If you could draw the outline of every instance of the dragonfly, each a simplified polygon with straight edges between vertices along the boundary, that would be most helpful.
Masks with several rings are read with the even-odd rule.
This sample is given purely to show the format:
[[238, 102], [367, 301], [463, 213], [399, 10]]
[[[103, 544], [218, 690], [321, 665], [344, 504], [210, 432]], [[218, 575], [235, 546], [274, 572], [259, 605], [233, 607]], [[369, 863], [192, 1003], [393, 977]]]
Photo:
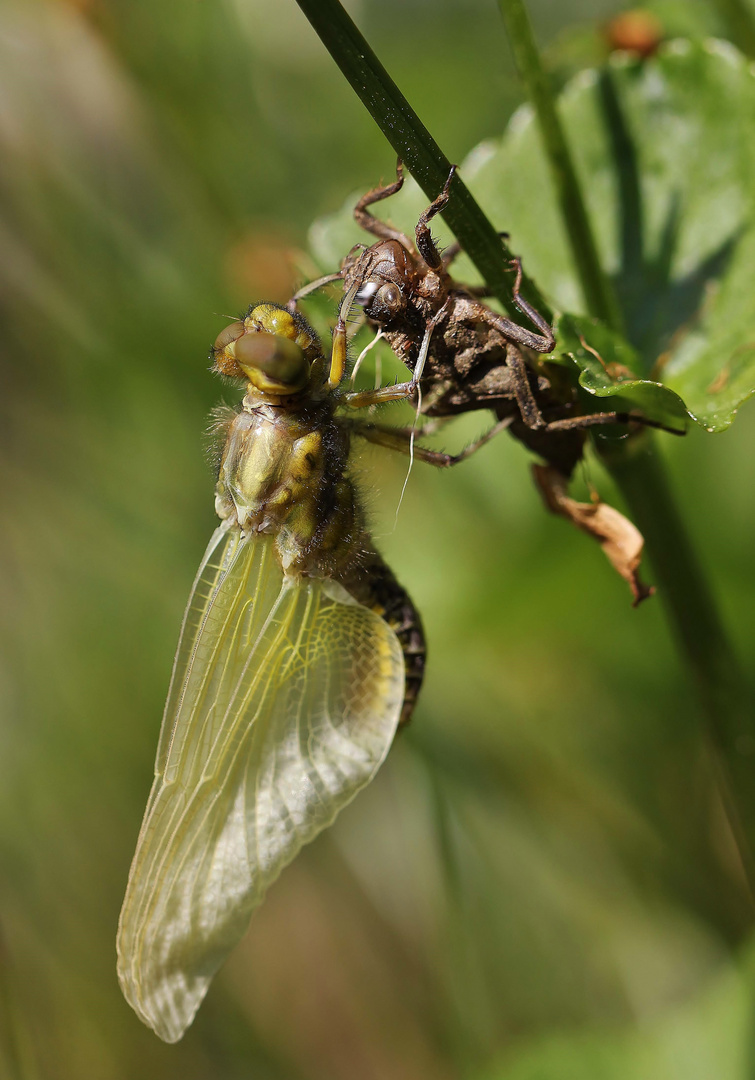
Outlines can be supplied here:
[[216, 971], [244, 933], [253, 912], [278, 874], [376, 774], [398, 730], [411, 717], [423, 678], [426, 650], [420, 615], [371, 540], [361, 503], [348, 469], [355, 435], [444, 468], [463, 458], [414, 445], [413, 432], [363, 420], [359, 409], [417, 395], [416, 379], [366, 392], [343, 390], [347, 358], [346, 323], [356, 288], [343, 295], [329, 358], [304, 316], [272, 303], [258, 304], [219, 333], [212, 352], [215, 371], [245, 383], [243, 403], [221, 413], [216, 424], [224, 441], [216, 489], [216, 507], [220, 522], [202, 559], [185, 612], [159, 739], [154, 779], [132, 863], [118, 930], [118, 975], [124, 995], [141, 1019], [168, 1043], [178, 1041], [190, 1025]]

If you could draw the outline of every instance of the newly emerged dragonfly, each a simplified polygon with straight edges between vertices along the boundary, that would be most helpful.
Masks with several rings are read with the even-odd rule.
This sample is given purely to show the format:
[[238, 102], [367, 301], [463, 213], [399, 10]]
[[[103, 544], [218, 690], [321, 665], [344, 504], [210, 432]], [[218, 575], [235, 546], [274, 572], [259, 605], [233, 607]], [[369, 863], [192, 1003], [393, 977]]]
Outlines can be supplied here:
[[118, 932], [118, 973], [124, 994], [142, 1020], [167, 1042], [178, 1040], [191, 1022], [217, 969], [241, 936], [267, 888], [302, 846], [315, 837], [374, 775], [389, 750], [398, 726], [409, 720], [422, 681], [425, 651], [420, 615], [372, 544], [348, 468], [351, 436], [357, 435], [444, 467], [460, 459], [413, 445], [413, 434], [337, 412], [412, 396], [416, 382], [350, 394], [340, 389], [346, 365], [346, 319], [354, 290], [343, 299], [328, 361], [315, 334], [302, 317], [270, 303], [258, 305], [219, 334], [213, 352], [217, 371], [247, 381], [243, 404], [222, 420], [225, 440], [216, 491], [216, 507], [221, 520], [202, 560], [184, 617], [158, 748], [155, 778], [133, 860]]

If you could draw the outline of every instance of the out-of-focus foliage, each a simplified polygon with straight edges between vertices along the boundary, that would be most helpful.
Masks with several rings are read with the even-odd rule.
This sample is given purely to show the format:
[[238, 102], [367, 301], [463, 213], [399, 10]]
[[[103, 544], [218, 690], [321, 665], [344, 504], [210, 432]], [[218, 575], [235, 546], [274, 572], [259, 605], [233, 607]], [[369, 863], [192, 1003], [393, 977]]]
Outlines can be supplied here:
[[[213, 523], [211, 475], [201, 449], [205, 415], [225, 390], [206, 373], [206, 348], [235, 309], [263, 296], [283, 299], [309, 267], [301, 254], [309, 221], [393, 172], [392, 155], [289, 0], [8, 2], [0, 15], [0, 289], [3, 385], [0, 409], [2, 660], [0, 680], [0, 1075], [26, 1080], [247, 1078], [512, 1078], [614, 1074], [623, 1048], [654, 1042], [642, 1080], [666, 1080], [688, 1017], [710, 1017], [731, 1000], [731, 1057], [719, 1052], [722, 1031], [712, 1019], [694, 1026], [700, 1060], [716, 1061], [720, 1080], [739, 1080], [746, 1050], [749, 969], [735, 966], [752, 917], [696, 723], [691, 689], [668, 640], [659, 598], [634, 611], [597, 548], [543, 511], [529, 480], [527, 454], [503, 437], [449, 475], [415, 467], [394, 529], [405, 463], [375, 450], [358, 464], [379, 543], [424, 614], [430, 645], [428, 677], [416, 718], [374, 784], [281, 876], [181, 1045], [165, 1047], [134, 1017], [116, 987], [113, 941], [126, 875], [149, 786], [162, 706], [183, 605]], [[450, 157], [458, 161], [485, 135], [500, 134], [518, 96], [494, 4], [366, 1], [353, 9], [360, 25]], [[698, 433], [667, 447], [679, 495], [739, 644], [752, 655], [754, 448], [746, 409], [739, 425], [715, 440]], [[618, 4], [542, 2], [532, 7], [544, 41], [579, 22], [609, 16]], [[461, 445], [485, 421], [472, 419], [448, 429], [446, 444]], [[588, 477], [610, 499], [608, 481], [593, 464]], [[513, 211], [495, 224], [517, 231]]]
[[674, 1008], [633, 1030], [582, 1031], [556, 1034], [521, 1054], [515, 1061], [504, 1061], [489, 1071], [484, 1071], [479, 1080], [562, 1080], [644, 1080], [648, 1077], [664, 1077], [668, 1080], [709, 1080], [714, 1077], [745, 1078], [751, 1075], [752, 1065], [750, 1051], [753, 1010], [752, 989], [752, 955], [744, 957], [742, 971], [728, 971], [713, 981], [703, 994]]

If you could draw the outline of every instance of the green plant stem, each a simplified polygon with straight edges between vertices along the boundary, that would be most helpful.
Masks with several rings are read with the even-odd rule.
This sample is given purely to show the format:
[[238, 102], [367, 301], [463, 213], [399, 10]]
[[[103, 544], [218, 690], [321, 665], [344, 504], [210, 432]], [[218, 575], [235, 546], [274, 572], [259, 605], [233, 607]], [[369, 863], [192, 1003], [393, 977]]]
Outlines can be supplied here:
[[600, 263], [597, 247], [571, 154], [557, 111], [546, 72], [543, 67], [530, 22], [523, 0], [499, 0], [499, 5], [508, 33], [516, 65], [536, 115], [555, 187], [587, 311], [619, 333], [623, 333], [623, 319], [614, 290]]
[[[430, 200], [438, 195], [447, 179], [451, 164], [389, 75], [338, 0], [296, 0], [323, 43], [394, 149]], [[493, 293], [516, 320], [521, 317], [512, 300], [511, 291], [510, 255], [498, 232], [492, 226], [457, 173], [452, 184], [450, 201], [442, 216]], [[522, 293], [549, 319], [548, 306], [532, 282], [523, 278]]]
[[659, 593], [680, 650], [684, 655], [721, 772], [726, 808], [752, 892], [755, 896], [755, 862], [751, 843], [755, 835], [755, 733], [753, 712], [746, 681], [730, 643], [700, 563], [692, 547], [674, 501], [662, 461], [656, 449], [654, 438], [647, 432], [634, 440], [629, 452], [610, 451], [603, 456], [645, 540], [659, 586]]

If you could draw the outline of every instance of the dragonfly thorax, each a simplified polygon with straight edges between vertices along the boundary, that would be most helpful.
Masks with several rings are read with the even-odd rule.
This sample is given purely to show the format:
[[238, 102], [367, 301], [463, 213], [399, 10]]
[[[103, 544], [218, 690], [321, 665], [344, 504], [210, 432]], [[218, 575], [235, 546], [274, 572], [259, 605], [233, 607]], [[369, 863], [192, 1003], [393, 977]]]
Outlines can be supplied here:
[[292, 575], [331, 572], [349, 562], [357, 553], [363, 528], [352, 484], [346, 473], [349, 450], [349, 434], [344, 425], [334, 418], [329, 400], [300, 411], [284, 409], [266, 403], [252, 404], [248, 396], [243, 409], [230, 424], [216, 490], [216, 508], [221, 517], [234, 519], [245, 533], [264, 533], [276, 535], [276, 551], [283, 571]]

